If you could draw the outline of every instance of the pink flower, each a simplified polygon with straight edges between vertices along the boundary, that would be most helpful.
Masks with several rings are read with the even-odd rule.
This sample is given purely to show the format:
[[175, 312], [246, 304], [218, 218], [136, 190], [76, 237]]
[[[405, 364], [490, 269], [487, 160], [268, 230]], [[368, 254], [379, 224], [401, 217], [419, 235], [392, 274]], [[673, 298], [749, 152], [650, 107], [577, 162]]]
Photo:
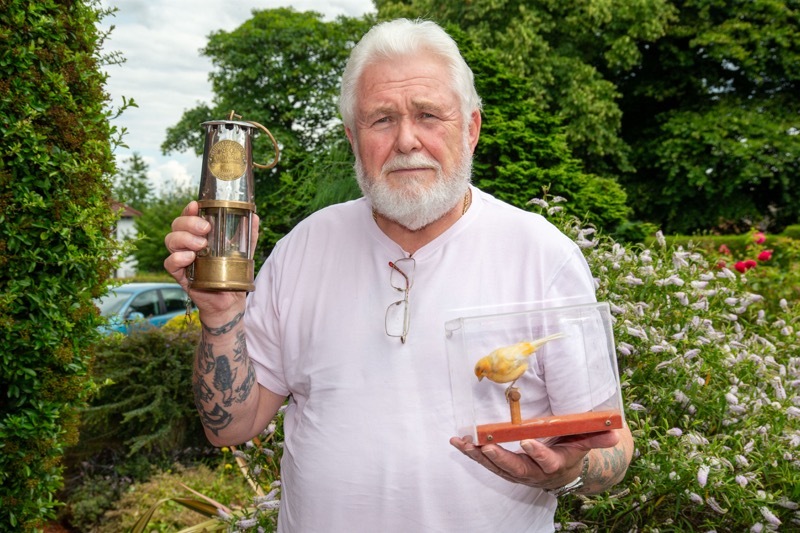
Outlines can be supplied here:
[[772, 250], [763, 250], [763, 251], [759, 253], [758, 258], [759, 261], [766, 261], [770, 260], [773, 252]]
[[739, 262], [735, 263], [734, 267], [738, 272], [743, 273], [747, 270], [747, 267], [743, 261], [737, 261]]
[[718, 269], [722, 269], [726, 267], [727, 265], [726, 261], [722, 260], [719, 260], [716, 265], [716, 266]]
[[726, 244], [721, 244], [718, 250], [718, 251], [723, 254], [727, 255], [731, 255], [731, 251], [730, 250], [727, 246]]
[[762, 232], [756, 232], [753, 237], [754, 240], [756, 244], [761, 244], [765, 242], [766, 241], [766, 237], [764, 233]]

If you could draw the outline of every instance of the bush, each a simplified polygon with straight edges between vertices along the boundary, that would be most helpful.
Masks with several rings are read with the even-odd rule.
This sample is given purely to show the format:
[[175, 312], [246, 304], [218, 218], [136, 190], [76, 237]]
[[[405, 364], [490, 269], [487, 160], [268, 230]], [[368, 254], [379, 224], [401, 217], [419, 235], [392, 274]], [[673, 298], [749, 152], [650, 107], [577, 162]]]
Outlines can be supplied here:
[[769, 307], [762, 296], [753, 293], [751, 276], [718, 266], [703, 250], [681, 246], [669, 246], [659, 234], [652, 246], [625, 246], [597, 234], [561, 212], [559, 206], [538, 202], [557, 224], [582, 246], [599, 285], [598, 299], [611, 303], [627, 417], [637, 448], [625, 481], [606, 494], [593, 497], [575, 497], [561, 502], [557, 516], [561, 528], [586, 526], [603, 531], [703, 531], [759, 531], [800, 525], [800, 396], [800, 338], [797, 324], [800, 319], [800, 305], [782, 300]]
[[101, 295], [114, 265], [115, 241], [110, 237], [115, 218], [111, 210], [108, 181], [114, 167], [109, 138], [114, 134], [104, 108], [108, 96], [102, 91], [105, 78], [98, 64], [101, 37], [95, 27], [102, 15], [95, 3], [15, 0], [1, 0], [0, 5], [0, 227], [0, 485], [0, 531], [27, 531], [40, 527], [43, 520], [54, 516], [54, 494], [63, 483], [60, 463], [64, 447], [77, 439], [75, 407], [82, 404], [91, 387], [87, 372], [98, 322], [92, 298]]
[[120, 444], [129, 456], [141, 452], [166, 452], [206, 441], [192, 397], [192, 376], [194, 353], [199, 340], [199, 327], [195, 327], [137, 328], [129, 335], [112, 335], [99, 344], [92, 375], [100, 388], [84, 413], [83, 445], [84, 451], [98, 447], [102, 448], [114, 443]]

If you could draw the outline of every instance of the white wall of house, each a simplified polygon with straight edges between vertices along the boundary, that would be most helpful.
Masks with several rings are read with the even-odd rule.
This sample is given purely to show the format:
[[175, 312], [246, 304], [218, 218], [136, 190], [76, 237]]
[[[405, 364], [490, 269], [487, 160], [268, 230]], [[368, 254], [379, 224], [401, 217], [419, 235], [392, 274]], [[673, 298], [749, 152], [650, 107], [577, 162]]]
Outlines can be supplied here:
[[[120, 217], [116, 227], [116, 232], [115, 236], [118, 242], [123, 242], [137, 237], [137, 233], [135, 226], [135, 221], [136, 217], [141, 216], [142, 213], [124, 204], [117, 204], [114, 208], [121, 210]], [[131, 255], [123, 259], [120, 263], [115, 273], [115, 278], [126, 278], [134, 276], [137, 271], [137, 260]]]

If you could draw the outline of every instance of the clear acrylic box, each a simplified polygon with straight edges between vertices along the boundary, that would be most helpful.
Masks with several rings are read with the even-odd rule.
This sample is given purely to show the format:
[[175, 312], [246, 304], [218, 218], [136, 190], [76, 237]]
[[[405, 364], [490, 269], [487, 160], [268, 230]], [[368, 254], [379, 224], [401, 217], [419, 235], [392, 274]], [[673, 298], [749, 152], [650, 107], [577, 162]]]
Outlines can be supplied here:
[[[464, 317], [446, 321], [445, 328], [457, 433], [460, 437], [471, 435], [478, 445], [589, 433], [621, 428], [623, 424], [623, 409], [610, 310], [607, 303], [601, 302], [518, 312]], [[521, 372], [511, 389], [512, 379]]]

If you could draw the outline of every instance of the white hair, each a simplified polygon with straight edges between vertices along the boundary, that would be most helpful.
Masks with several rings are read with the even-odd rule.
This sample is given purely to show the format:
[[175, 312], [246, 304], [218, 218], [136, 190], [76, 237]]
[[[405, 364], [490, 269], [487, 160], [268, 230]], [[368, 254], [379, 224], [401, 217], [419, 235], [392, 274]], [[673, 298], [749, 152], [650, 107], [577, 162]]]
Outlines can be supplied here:
[[460, 53], [457, 44], [440, 26], [431, 21], [419, 20], [413, 21], [403, 18], [377, 24], [369, 30], [353, 49], [343, 72], [339, 105], [340, 113], [345, 126], [352, 129], [354, 125], [357, 94], [359, 80], [365, 68], [372, 63], [384, 59], [394, 59], [405, 56], [414, 56], [423, 51], [428, 51], [445, 60], [450, 70], [453, 87], [460, 100], [462, 114], [466, 121], [472, 112], [481, 108], [481, 102], [474, 85], [474, 75]]

